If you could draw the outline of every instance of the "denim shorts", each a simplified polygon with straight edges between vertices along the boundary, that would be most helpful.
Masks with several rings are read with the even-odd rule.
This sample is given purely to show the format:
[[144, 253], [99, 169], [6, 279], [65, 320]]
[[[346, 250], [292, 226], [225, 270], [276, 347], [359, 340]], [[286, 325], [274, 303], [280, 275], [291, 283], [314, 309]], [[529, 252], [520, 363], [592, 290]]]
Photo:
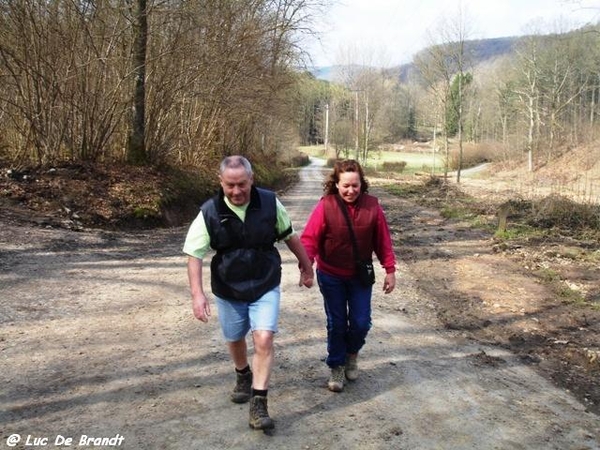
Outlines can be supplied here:
[[263, 330], [275, 332], [276, 334], [277, 330], [280, 302], [280, 287], [278, 286], [253, 302], [249, 302], [229, 300], [215, 296], [215, 300], [218, 308], [218, 315], [223, 335], [226, 341], [233, 342], [243, 339], [250, 330]]

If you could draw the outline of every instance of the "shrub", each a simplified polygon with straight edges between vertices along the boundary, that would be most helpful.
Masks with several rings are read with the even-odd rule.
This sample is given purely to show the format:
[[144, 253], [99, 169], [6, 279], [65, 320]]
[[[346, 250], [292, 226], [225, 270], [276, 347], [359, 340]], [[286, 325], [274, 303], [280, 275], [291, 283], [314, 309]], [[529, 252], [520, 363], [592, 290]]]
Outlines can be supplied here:
[[310, 164], [310, 161], [309, 156], [303, 153], [293, 156], [291, 160], [291, 166], [294, 167], [302, 167], [306, 166]]
[[532, 214], [530, 221], [533, 225], [544, 228], [561, 228], [577, 230], [584, 229], [600, 229], [600, 208], [595, 205], [577, 203], [565, 197], [557, 195], [552, 195], [533, 202], [532, 207]]
[[[462, 169], [473, 167], [486, 162], [496, 159], [494, 153], [495, 149], [487, 145], [477, 145], [465, 143], [463, 146], [462, 165]], [[454, 148], [450, 154], [449, 168], [452, 170], [458, 170], [458, 149]]]
[[333, 168], [335, 164], [335, 162], [339, 159], [335, 158], [328, 158], [326, 162], [326, 167]]
[[383, 162], [382, 167], [381, 165], [381, 170], [385, 172], [395, 172], [402, 173], [405, 169], [407, 165], [407, 161], [397, 161], [395, 162]]

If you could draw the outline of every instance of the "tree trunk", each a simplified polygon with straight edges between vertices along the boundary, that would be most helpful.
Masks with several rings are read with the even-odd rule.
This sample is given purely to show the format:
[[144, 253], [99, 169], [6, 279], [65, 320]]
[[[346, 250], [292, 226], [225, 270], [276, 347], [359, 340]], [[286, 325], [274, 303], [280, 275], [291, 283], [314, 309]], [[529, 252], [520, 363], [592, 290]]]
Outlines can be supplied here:
[[[463, 163], [463, 131], [462, 127], [463, 119], [463, 92], [462, 87], [464, 78], [462, 68], [459, 73], [458, 96], [458, 138], [459, 144], [458, 165], [456, 175], [456, 182], [460, 183], [462, 167]], [[461, 47], [461, 60], [462, 58], [462, 45]], [[462, 66], [462, 60], [460, 64]]]
[[528, 101], [529, 124], [528, 129], [527, 147], [528, 151], [528, 168], [529, 172], [533, 172], [533, 153], [534, 135], [535, 119], [534, 104], [534, 100], [533, 95], [530, 95]]
[[133, 59], [135, 82], [133, 100], [133, 108], [131, 122], [131, 127], [128, 141], [127, 152], [128, 161], [133, 164], [141, 165], [147, 163], [148, 159], [145, 144], [145, 84], [146, 56], [148, 32], [147, 15], [147, 5], [146, 0], [137, 0], [137, 10], [135, 11]]

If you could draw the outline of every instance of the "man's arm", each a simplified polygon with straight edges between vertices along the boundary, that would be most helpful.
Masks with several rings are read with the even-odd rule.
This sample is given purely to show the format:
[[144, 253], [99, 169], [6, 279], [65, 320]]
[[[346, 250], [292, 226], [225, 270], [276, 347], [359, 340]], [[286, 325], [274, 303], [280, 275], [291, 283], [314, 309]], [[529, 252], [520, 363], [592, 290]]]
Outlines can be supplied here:
[[202, 278], [202, 259], [196, 258], [188, 255], [188, 262], [187, 266], [188, 270], [188, 276], [192, 299], [192, 305], [194, 316], [199, 320], [203, 322], [208, 322], [208, 319], [211, 314], [209, 301], [203, 291]]
[[294, 234], [288, 239], [284, 241], [288, 247], [296, 257], [298, 259], [300, 271], [300, 279], [299, 286], [312, 287], [314, 283], [314, 274], [311, 262], [304, 247], [296, 234]]

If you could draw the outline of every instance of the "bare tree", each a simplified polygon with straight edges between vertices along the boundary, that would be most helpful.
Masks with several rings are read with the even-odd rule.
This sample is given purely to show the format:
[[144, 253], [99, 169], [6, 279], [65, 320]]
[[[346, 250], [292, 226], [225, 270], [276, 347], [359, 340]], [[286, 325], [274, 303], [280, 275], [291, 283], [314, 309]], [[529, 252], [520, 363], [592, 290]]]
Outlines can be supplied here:
[[147, 0], [136, 0], [132, 6], [133, 51], [132, 61], [133, 65], [134, 86], [131, 123], [131, 127], [128, 140], [127, 151], [128, 161], [135, 164], [143, 164], [147, 162], [145, 142], [145, 123], [146, 117], [145, 113], [146, 101], [146, 53], [148, 37], [148, 11]]
[[0, 105], [7, 120], [1, 126], [4, 136], [10, 136], [10, 147], [17, 151], [17, 158], [42, 164], [68, 159], [95, 159], [107, 156], [109, 145], [117, 146], [115, 138], [125, 105], [122, 82], [127, 77], [126, 70], [120, 62], [127, 50], [117, 44], [120, 35], [125, 26], [121, 16], [113, 14], [114, 8], [107, 4], [95, 5], [91, 3], [17, 1], [1, 3], [3, 38], [0, 42], [0, 67], [5, 75], [0, 90]]
[[[391, 92], [397, 81], [391, 82], [391, 78], [382, 67], [386, 67], [385, 56], [383, 52], [377, 52], [371, 49], [362, 49], [355, 45], [349, 44], [339, 50], [338, 59], [338, 64], [341, 68], [336, 80], [352, 93], [354, 100], [354, 114], [353, 118], [354, 132], [354, 142], [355, 158], [364, 162], [368, 158], [369, 150], [381, 143], [381, 129], [385, 124], [382, 115], [387, 102], [391, 100]], [[379, 55], [379, 60], [374, 56]]]
[[152, 0], [117, 0], [113, 2], [73, 2], [69, 0], [17, 0], [0, 3], [0, 22], [2, 33], [0, 44], [0, 113], [4, 120], [0, 125], [5, 145], [20, 157], [42, 163], [67, 159], [127, 160], [136, 163], [168, 161], [197, 164], [235, 150], [271, 154], [285, 147], [284, 142], [291, 142], [296, 115], [290, 110], [290, 88], [296, 81], [295, 65], [301, 58], [297, 37], [309, 29], [312, 8], [325, 4], [319, 0], [245, 0], [238, 2], [219, 0], [180, 2], [156, 2]]
[[[464, 91], [466, 76], [466, 72], [469, 62], [465, 47], [465, 43], [469, 34], [469, 25], [468, 14], [460, 3], [456, 15], [450, 20], [444, 17], [440, 19], [437, 28], [437, 38], [429, 32], [430, 40], [433, 44], [416, 58], [416, 62], [427, 85], [436, 95], [443, 111], [444, 135], [444, 143], [446, 156], [445, 177], [447, 176], [450, 156], [449, 152], [448, 131], [448, 116], [449, 108], [454, 109], [457, 116], [459, 150], [458, 154], [457, 175], [457, 182], [460, 182], [463, 153], [463, 135]], [[451, 91], [452, 83], [455, 76], [458, 88], [456, 99], [452, 98]]]
[[[433, 108], [441, 111], [440, 115], [441, 121], [444, 125], [447, 121], [448, 104], [450, 99], [450, 88], [453, 72], [452, 68], [448, 65], [447, 56], [448, 52], [447, 45], [441, 44], [429, 46], [425, 51], [418, 54], [415, 58], [415, 63], [427, 87], [434, 95], [436, 106]], [[445, 131], [443, 135], [444, 143], [444, 152], [445, 156], [444, 177], [447, 178], [450, 158], [449, 151], [449, 146], [448, 135]]]

